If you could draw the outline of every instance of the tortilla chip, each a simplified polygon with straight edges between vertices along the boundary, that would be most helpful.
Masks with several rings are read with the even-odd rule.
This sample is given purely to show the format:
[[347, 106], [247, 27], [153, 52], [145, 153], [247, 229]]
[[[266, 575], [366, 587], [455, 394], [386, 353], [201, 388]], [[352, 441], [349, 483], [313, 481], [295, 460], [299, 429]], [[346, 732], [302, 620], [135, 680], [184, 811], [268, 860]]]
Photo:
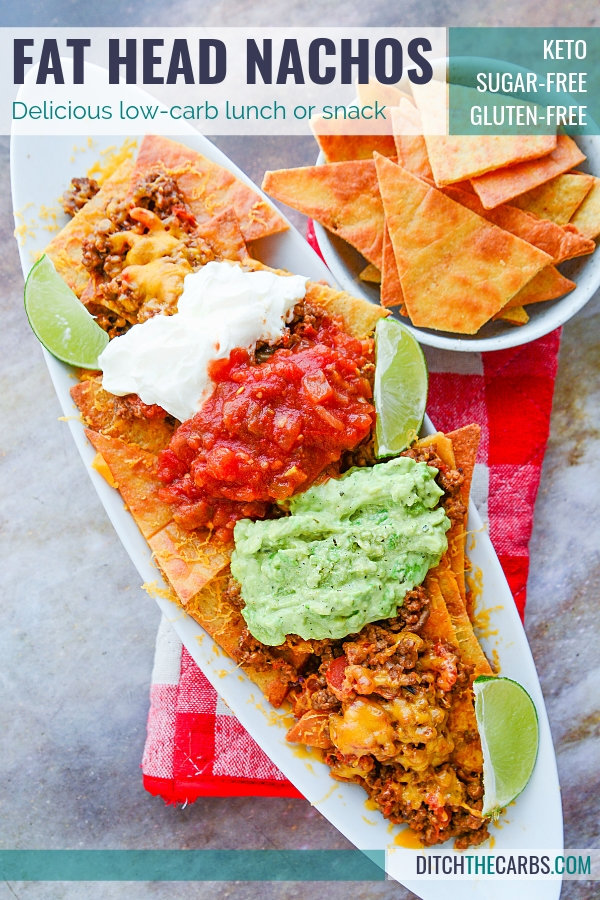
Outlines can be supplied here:
[[[492, 670], [477, 640], [461, 600], [453, 574], [448, 568], [441, 564], [428, 573], [425, 584], [430, 600], [430, 615], [422, 630], [423, 636], [432, 640], [445, 640], [457, 650], [462, 660], [473, 667], [468, 675], [469, 688], [477, 675], [491, 675]], [[471, 690], [468, 688], [452, 696], [449, 714], [449, 731], [454, 743], [453, 760], [470, 772], [482, 769], [481, 752]]]
[[492, 209], [485, 209], [477, 194], [461, 185], [453, 185], [444, 188], [444, 193], [474, 212], [549, 254], [556, 264], [572, 258], [590, 253], [596, 248], [594, 242], [582, 236], [573, 225], [560, 226], [548, 220], [543, 220], [526, 211], [509, 204], [504, 204]]
[[571, 138], [566, 135], [559, 135], [555, 149], [544, 158], [520, 163], [488, 173], [476, 178], [471, 179], [471, 183], [479, 196], [485, 208], [489, 209], [510, 201], [514, 198], [540, 185], [578, 165], [586, 158]]
[[56, 270], [76, 294], [80, 298], [90, 278], [89, 272], [82, 263], [82, 242], [105, 216], [105, 210], [108, 202], [124, 200], [128, 193], [133, 164], [126, 160], [118, 168], [104, 183], [100, 189], [63, 228], [46, 247], [45, 252], [54, 263]]
[[84, 421], [92, 430], [113, 438], [120, 438], [130, 443], [139, 445], [142, 449], [155, 453], [167, 446], [174, 431], [174, 426], [171, 421], [163, 419], [149, 419], [130, 415], [124, 405], [123, 400], [103, 390], [100, 377], [92, 377], [75, 384], [70, 390], [71, 396], [81, 412]]
[[465, 572], [465, 544], [471, 483], [481, 434], [480, 425], [472, 424], [447, 434], [437, 433], [418, 440], [416, 446], [434, 446], [441, 460], [450, 468], [457, 468], [463, 475], [463, 481], [460, 488], [460, 496], [465, 508], [463, 522], [453, 519], [447, 535], [448, 545], [447, 557], [457, 580], [464, 601], [466, 597]]
[[597, 238], [600, 234], [600, 178], [594, 176], [594, 182], [592, 188], [571, 220], [570, 225], [575, 227], [585, 237], [591, 239]]
[[508, 306], [508, 305], [493, 317], [494, 320], [502, 320], [514, 325], [523, 325], [527, 323], [530, 317], [523, 306]]
[[490, 665], [475, 635], [472, 624], [466, 612], [465, 606], [460, 594], [454, 572], [449, 568], [442, 565], [431, 571], [439, 585], [451, 620], [462, 657], [465, 661], [474, 666], [473, 678], [483, 674], [493, 674]]
[[[340, 134], [341, 123], [333, 119], [326, 120], [321, 115], [311, 120], [311, 128], [327, 163], [355, 160], [372, 159], [373, 152], [378, 152], [386, 156], [395, 157], [395, 144], [391, 133], [383, 134], [372, 134], [365, 131], [366, 127], [365, 121], [345, 122], [343, 128], [346, 133]], [[354, 127], [358, 133], [348, 133]]]
[[331, 163], [326, 165], [267, 171], [261, 188], [276, 199], [309, 216], [356, 248], [368, 261], [381, 269], [384, 215], [373, 159]]
[[497, 312], [541, 269], [552, 261], [549, 255], [492, 224], [381, 156], [375, 156], [380, 188], [406, 306], [414, 325], [461, 333], [474, 333]]
[[384, 238], [382, 260], [382, 279], [380, 293], [380, 302], [382, 306], [386, 308], [396, 306], [400, 306], [404, 308], [404, 300], [395, 257], [393, 247], [387, 226], [384, 227]]
[[397, 108], [391, 110], [392, 125], [397, 156], [399, 165], [416, 176], [433, 180], [433, 175], [422, 130], [421, 116], [414, 104], [406, 100], [402, 100]]
[[569, 173], [559, 175], [547, 182], [513, 199], [512, 204], [537, 216], [554, 222], [559, 225], [564, 225], [569, 222], [594, 184], [594, 176], [582, 173]]
[[[464, 523], [456, 519], [452, 519], [450, 527], [446, 534], [448, 548], [441, 560], [452, 566], [454, 570], [462, 574], [461, 582], [464, 586], [464, 562], [465, 528]], [[439, 432], [418, 440], [415, 445], [421, 447], [432, 446], [444, 464], [450, 468], [457, 467], [453, 444], [448, 435]]]
[[198, 529], [194, 531], [187, 531], [172, 520], [151, 537], [148, 542], [158, 565], [173, 588], [184, 609], [200, 590], [213, 578], [228, 565], [231, 553], [231, 547], [211, 539], [211, 533], [206, 529]]
[[[447, 108], [449, 86], [443, 82], [432, 80], [427, 84], [415, 86], [413, 90], [417, 106], [421, 112], [428, 155], [436, 184], [441, 186], [468, 179], [499, 168], [544, 156], [556, 148], [556, 135], [449, 135], [436, 133], [439, 129], [440, 111]], [[464, 103], [468, 106], [481, 102], [481, 96], [475, 89], [453, 85], [453, 103]]]
[[411, 97], [395, 85], [389, 85], [383, 84], [375, 79], [370, 78], [367, 83], [362, 84], [357, 81], [356, 88], [359, 105], [374, 105], [377, 100], [381, 106], [393, 107], [397, 106], [404, 100], [411, 103]]
[[[460, 490], [461, 498], [464, 504], [468, 508], [474, 469], [478, 450], [481, 439], [481, 427], [474, 423], [449, 432], [445, 436], [451, 442], [456, 466], [460, 469], [464, 477]], [[468, 509], [465, 518], [465, 526], [468, 518]]]
[[381, 271], [377, 267], [370, 263], [359, 273], [359, 279], [368, 283], [381, 284]]
[[319, 307], [332, 316], [338, 316], [342, 319], [345, 330], [354, 337], [365, 338], [372, 334], [378, 320], [388, 315], [387, 311], [364, 299], [353, 297], [347, 293], [316, 282], [309, 282], [306, 294], [306, 301]]
[[[193, 596], [185, 607], [186, 613], [194, 618], [201, 626], [219, 645], [227, 654], [237, 661], [239, 657], [239, 642], [246, 625], [239, 610], [226, 600], [224, 592], [230, 573], [228, 567], [223, 570]], [[269, 701], [275, 706], [281, 705], [289, 688], [288, 684], [281, 679], [279, 671], [271, 669], [264, 671], [252, 665], [245, 664], [240, 667], [259, 687]], [[178, 603], [178, 598], [174, 593], [171, 597], [173, 602]]]
[[162, 502], [158, 496], [160, 484], [156, 473], [157, 467], [157, 456], [133, 444], [86, 429], [85, 433], [89, 441], [102, 457], [107, 465], [119, 491], [144, 537], [148, 540], [172, 520], [172, 505]]
[[430, 599], [429, 614], [421, 633], [424, 638], [434, 641], [439, 640], [445, 640], [459, 650], [459, 645], [449, 612], [447, 607], [438, 581], [436, 577], [437, 567], [429, 571], [426, 579], [425, 586]]
[[463, 474], [463, 481], [460, 488], [460, 496], [465, 508], [465, 514], [463, 519], [462, 526], [454, 523], [449, 534], [449, 551], [451, 567], [455, 574], [463, 602], [466, 604], [465, 562], [465, 551], [468, 517], [468, 511], [472, 481], [481, 434], [481, 427], [476, 424], [470, 424], [447, 434], [447, 439], [451, 441], [456, 468]]
[[168, 169], [177, 170], [177, 182], [195, 216], [202, 222], [207, 212], [211, 215], [230, 209], [234, 211], [239, 221], [241, 232], [247, 242], [288, 229], [288, 225], [276, 210], [262, 198], [258, 192], [240, 180], [226, 169], [187, 147], [161, 136], [150, 135], [144, 137], [136, 162], [134, 175], [161, 163]]
[[232, 210], [226, 210], [198, 223], [198, 229], [200, 236], [208, 245], [216, 260], [245, 260], [248, 256], [248, 250], [240, 226], [239, 220]]
[[[311, 127], [327, 163], [364, 159], [372, 159], [373, 152], [378, 152], [385, 156], [394, 157], [396, 152], [391, 130], [391, 124], [383, 129], [383, 133], [371, 133], [370, 120], [345, 120], [343, 123], [335, 119], [326, 119], [321, 115], [311, 119]], [[406, 94], [394, 86], [383, 85], [371, 78], [367, 84], [357, 84], [358, 105], [363, 107], [369, 105], [374, 107], [376, 103], [384, 107], [395, 106]], [[389, 110], [385, 110], [385, 119], [389, 121]], [[383, 123], [379, 120], [379, 128]]]
[[573, 290], [577, 286], [574, 282], [564, 276], [553, 266], [549, 266], [543, 269], [510, 300], [502, 312], [532, 304], [558, 298]]

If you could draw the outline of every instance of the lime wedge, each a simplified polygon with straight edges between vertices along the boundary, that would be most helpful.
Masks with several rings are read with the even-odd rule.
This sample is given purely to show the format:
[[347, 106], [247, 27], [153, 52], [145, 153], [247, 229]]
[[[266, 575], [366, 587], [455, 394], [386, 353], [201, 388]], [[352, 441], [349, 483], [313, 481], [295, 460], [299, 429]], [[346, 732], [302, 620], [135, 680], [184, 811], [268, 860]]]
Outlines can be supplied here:
[[25, 309], [31, 328], [38, 339], [47, 350], [58, 359], [73, 366], [90, 369], [98, 369], [98, 357], [109, 341], [108, 335], [95, 321], [74, 293], [56, 271], [49, 256], [43, 255], [33, 266], [27, 277], [24, 294]]
[[519, 683], [504, 677], [480, 676], [474, 680], [475, 712], [482, 746], [484, 787], [483, 815], [495, 817], [522, 792], [531, 777], [537, 756], [539, 739], [538, 717], [534, 703], [527, 692]]
[[420, 345], [408, 330], [395, 319], [389, 317], [378, 321], [375, 332], [376, 364], [374, 387], [374, 400], [376, 411], [375, 450], [378, 458], [396, 455], [405, 449], [416, 438], [423, 421], [427, 399], [428, 379], [427, 365]]

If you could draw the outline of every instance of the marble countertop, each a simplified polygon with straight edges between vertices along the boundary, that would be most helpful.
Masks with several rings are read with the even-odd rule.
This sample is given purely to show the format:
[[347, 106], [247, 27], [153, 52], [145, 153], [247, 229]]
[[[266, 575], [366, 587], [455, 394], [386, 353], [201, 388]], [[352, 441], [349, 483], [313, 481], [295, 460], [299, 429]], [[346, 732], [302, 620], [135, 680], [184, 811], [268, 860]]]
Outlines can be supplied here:
[[[9, 206], [5, 201], [0, 220], [1, 331], [0, 336], [2, 428], [0, 477], [2, 488], [1, 527], [4, 621], [0, 639], [2, 750], [0, 765], [0, 839], [2, 847], [137, 848], [260, 848], [347, 847], [346, 841], [304, 800], [259, 798], [208, 798], [184, 809], [170, 807], [143, 791], [140, 766], [148, 707], [148, 691], [159, 611], [140, 588], [138, 576], [105, 515], [66, 428], [37, 342], [30, 332], [22, 309], [22, 281]], [[598, 845], [599, 752], [598, 748], [599, 692], [600, 569], [597, 530], [600, 486], [600, 298], [599, 294], [564, 328], [549, 441], [535, 513], [526, 627], [545, 696], [556, 749], [565, 821], [565, 847], [584, 848]], [[85, 885], [20, 883], [0, 883], [0, 898], [129, 898], [212, 898], [284, 898], [314, 896], [312, 885], [217, 883], [102, 883]], [[230, 138], [216, 142], [257, 182], [265, 169], [309, 163], [314, 154], [311, 140]], [[352, 884], [352, 897], [406, 900], [415, 896], [392, 882]], [[0, 188], [2, 197], [10, 196], [8, 138], [0, 138]], [[580, 900], [594, 896], [592, 884], [569, 882], [563, 887], [562, 900]], [[346, 900], [349, 886], [336, 882], [326, 887], [330, 900]], [[246, 9], [242, 0], [229, 5]]]

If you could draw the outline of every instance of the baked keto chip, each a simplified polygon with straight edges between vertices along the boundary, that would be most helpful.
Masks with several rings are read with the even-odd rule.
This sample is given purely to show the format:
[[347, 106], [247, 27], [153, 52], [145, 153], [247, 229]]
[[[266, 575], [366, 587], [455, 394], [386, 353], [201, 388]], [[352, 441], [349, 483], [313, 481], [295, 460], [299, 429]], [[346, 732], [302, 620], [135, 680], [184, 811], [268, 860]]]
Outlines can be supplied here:
[[327, 163], [363, 159], [371, 159], [374, 151], [390, 157], [395, 156], [395, 146], [390, 123], [390, 107], [396, 106], [406, 94], [393, 85], [384, 85], [371, 78], [366, 84], [356, 84], [358, 103], [360, 107], [373, 106], [385, 107], [384, 114], [385, 126], [378, 120], [382, 133], [371, 132], [370, 120], [365, 119], [340, 121], [334, 118], [326, 119], [321, 115], [311, 119], [311, 128]]
[[159, 164], [176, 173], [176, 180], [192, 212], [199, 222], [229, 209], [235, 212], [245, 241], [252, 241], [287, 229], [287, 222], [254, 189], [238, 179], [233, 173], [193, 150], [162, 136], [150, 135], [143, 139], [135, 165], [134, 178]]
[[133, 167], [131, 162], [125, 161], [119, 167], [103, 184], [99, 191], [93, 196], [50, 242], [45, 251], [52, 261], [57, 271], [79, 298], [81, 297], [89, 281], [89, 272], [82, 262], [83, 252], [83, 242], [106, 216], [106, 210], [109, 203], [114, 206], [125, 201], [129, 192]]
[[388, 312], [365, 300], [351, 296], [347, 292], [338, 290], [320, 282], [308, 282], [305, 298], [309, 304], [321, 309], [330, 316], [339, 317], [342, 321], [344, 329], [350, 335], [357, 338], [365, 338], [373, 334], [377, 321], [386, 316]]
[[522, 240], [490, 223], [383, 157], [375, 157], [380, 188], [406, 306], [414, 325], [459, 333], [476, 333], [481, 326], [505, 306], [509, 299], [541, 269], [552, 262], [551, 257]]
[[93, 431], [112, 438], [119, 438], [138, 445], [144, 450], [155, 453], [167, 446], [174, 431], [174, 420], [156, 407], [149, 408], [130, 397], [118, 397], [102, 389], [101, 375], [93, 376], [89, 375], [70, 389], [71, 396], [79, 409], [84, 423]]
[[368, 283], [379, 284], [381, 283], [381, 270], [379, 269], [370, 262], [359, 274], [360, 281], [361, 280]]
[[181, 605], [185, 608], [205, 585], [229, 564], [231, 547], [215, 540], [208, 529], [186, 530], [175, 521], [170, 521], [150, 538], [148, 542], [157, 563], [174, 590]]
[[233, 210], [226, 209], [211, 217], [198, 222], [198, 235], [207, 244], [215, 260], [223, 259], [245, 261], [248, 257], [248, 251], [238, 218]]
[[519, 163], [492, 171], [471, 180], [472, 185], [479, 196], [484, 207], [489, 209], [511, 201], [516, 197], [542, 184], [582, 163], [587, 158], [568, 135], [559, 135], [554, 150], [543, 158]]
[[494, 320], [502, 320], [517, 326], [526, 324], [529, 320], [529, 315], [523, 306], [506, 307], [493, 317]]
[[575, 227], [581, 234], [590, 239], [596, 239], [600, 234], [600, 178], [594, 176], [594, 184], [571, 220], [570, 225]]
[[378, 103], [387, 107], [396, 107], [404, 100], [410, 101], [410, 95], [405, 92], [395, 85], [383, 84], [375, 79], [370, 78], [366, 83], [357, 82], [356, 89], [359, 105], [365, 105]]
[[344, 133], [340, 134], [340, 123], [333, 119], [328, 119], [318, 116], [311, 121], [311, 128], [326, 162], [330, 163], [353, 160], [372, 159], [373, 152], [378, 152], [387, 156], [395, 156], [395, 144], [391, 133], [379, 134], [371, 134], [365, 131], [365, 123], [356, 123], [355, 130], [359, 133], [352, 133], [353, 122], [345, 122], [343, 126]]
[[554, 266], [548, 266], [543, 269], [512, 298], [504, 308], [504, 311], [554, 299], [561, 297], [573, 290], [576, 286], [575, 282], [566, 277]]
[[[229, 600], [227, 589], [230, 582], [229, 566], [227, 566], [202, 587], [189, 601], [186, 607], [186, 611], [241, 668], [260, 689], [269, 702], [276, 707], [281, 706], [289, 690], [289, 673], [286, 678], [285, 667], [280, 665], [284, 661], [272, 651], [266, 651], [265, 657], [258, 665], [241, 659], [240, 646], [247, 633], [244, 620], [239, 609]], [[178, 602], [177, 598], [172, 597], [173, 601]]]
[[380, 302], [383, 307], [387, 308], [397, 306], [401, 307], [400, 312], [405, 312], [404, 300], [395, 257], [393, 247], [388, 228], [386, 223], [384, 231], [384, 239], [382, 259], [382, 276], [380, 292]]
[[513, 199], [512, 204], [543, 219], [547, 219], [559, 225], [564, 225], [569, 222], [591, 189], [594, 183], [594, 176], [583, 173], [567, 173], [557, 176], [549, 181]]
[[452, 185], [443, 189], [445, 194], [491, 222], [549, 254], [556, 264], [572, 258], [591, 253], [595, 248], [594, 242], [580, 233], [572, 224], [561, 225], [546, 219], [541, 219], [530, 212], [509, 204], [503, 204], [492, 209], [486, 209], [479, 198], [467, 184], [461, 185]]
[[313, 166], [265, 172], [262, 189], [277, 200], [309, 216], [356, 248], [368, 261], [381, 269], [384, 214], [373, 160], [356, 160]]
[[481, 437], [481, 427], [476, 424], [470, 424], [445, 435], [451, 443], [455, 466], [462, 475], [463, 479], [460, 489], [460, 496], [464, 506], [464, 515], [461, 523], [453, 523], [449, 537], [449, 551], [452, 569], [455, 573], [462, 599], [466, 607], [466, 584], [465, 579], [466, 561], [465, 556], [469, 501], [474, 470]]
[[[445, 121], [445, 114], [448, 104], [448, 85], [443, 82], [432, 80], [427, 84], [414, 86], [413, 93], [422, 118], [428, 155], [436, 184], [441, 186], [469, 179], [495, 169], [543, 156], [551, 152], [557, 145], [556, 135], [448, 135], [439, 133], [440, 123]], [[452, 104], [464, 104], [468, 109], [474, 104], [481, 103], [481, 95], [474, 89], [453, 84]]]
[[433, 173], [429, 159], [420, 113], [413, 103], [403, 97], [398, 107], [391, 110], [392, 125], [398, 162], [406, 170], [419, 177], [433, 180]]
[[101, 434], [86, 428], [85, 433], [89, 441], [102, 457], [110, 472], [114, 482], [142, 534], [148, 541], [172, 520], [172, 510], [170, 505], [161, 501], [158, 495], [160, 483], [157, 477], [157, 455], [142, 448], [137, 444]]
[[[464, 513], [462, 517], [452, 516], [451, 521], [451, 526], [446, 535], [448, 543], [448, 548], [444, 558], [455, 573], [459, 584], [462, 598], [466, 601], [465, 568], [465, 541], [469, 494], [475, 457], [458, 443], [462, 452], [461, 465], [457, 462], [453, 442], [448, 435], [439, 432], [416, 441], [416, 447], [433, 447], [444, 465], [450, 469], [458, 469], [466, 482], [467, 489], [466, 495], [462, 485], [460, 491], [460, 497], [463, 502]], [[475, 455], [479, 444], [480, 432], [479, 426], [471, 425], [468, 440], [472, 440], [474, 443]]]

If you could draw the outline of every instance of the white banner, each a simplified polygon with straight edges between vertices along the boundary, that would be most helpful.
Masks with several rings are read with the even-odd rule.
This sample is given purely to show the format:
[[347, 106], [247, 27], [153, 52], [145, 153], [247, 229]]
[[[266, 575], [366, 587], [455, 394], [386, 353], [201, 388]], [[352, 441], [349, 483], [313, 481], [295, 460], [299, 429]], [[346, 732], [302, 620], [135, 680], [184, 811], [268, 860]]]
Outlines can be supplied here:
[[102, 28], [0, 29], [0, 73], [2, 88], [0, 130], [31, 134], [138, 135], [150, 132], [182, 134], [190, 124], [206, 134], [306, 135], [316, 118], [335, 125], [335, 133], [389, 133], [390, 125], [384, 114], [385, 95], [372, 95], [364, 102], [357, 100], [356, 83], [379, 82], [384, 88], [394, 85], [407, 90], [431, 80], [435, 61], [445, 59], [447, 34], [444, 28], [218, 28], [106, 29]]

